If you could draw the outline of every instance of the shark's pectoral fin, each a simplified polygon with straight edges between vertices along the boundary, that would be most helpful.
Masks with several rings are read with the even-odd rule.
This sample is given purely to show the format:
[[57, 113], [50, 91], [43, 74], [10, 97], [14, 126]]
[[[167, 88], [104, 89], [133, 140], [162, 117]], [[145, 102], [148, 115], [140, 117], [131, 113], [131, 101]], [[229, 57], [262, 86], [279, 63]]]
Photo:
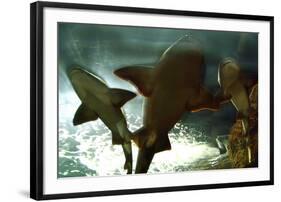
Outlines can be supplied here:
[[146, 129], [146, 128], [143, 127], [136, 131], [132, 137], [132, 139], [137, 146], [141, 149], [149, 148], [153, 147], [154, 149], [153, 148], [154, 153], [157, 153], [162, 151], [169, 150], [171, 149], [171, 145], [168, 136], [168, 134], [157, 134], [153, 132]]
[[152, 93], [153, 89], [153, 68], [145, 66], [129, 66], [114, 71], [115, 74], [119, 77], [130, 82], [137, 87], [138, 91], [143, 95], [147, 97]]
[[143, 127], [139, 129], [140, 130], [135, 131], [133, 136], [132, 137], [131, 135], [132, 139], [136, 145], [140, 148], [144, 147], [147, 137], [147, 130]]
[[215, 100], [213, 95], [206, 89], [203, 87], [201, 87], [198, 96], [196, 97], [192, 100], [188, 100], [188, 102], [186, 106], [188, 110], [192, 112], [196, 112], [204, 110], [208, 110], [215, 111], [219, 110], [220, 104], [220, 103]]
[[110, 99], [113, 105], [117, 107], [122, 107], [126, 102], [130, 100], [136, 96], [136, 94], [130, 91], [128, 91], [126, 90], [113, 88], [109, 90], [109, 93]]
[[94, 111], [89, 108], [84, 104], [82, 103], [77, 110], [74, 116], [73, 121], [73, 125], [78, 125], [89, 121], [93, 121], [97, 119], [98, 117], [98, 116], [95, 111]]
[[160, 136], [163, 137], [157, 141], [155, 147], [155, 151], [154, 149], [155, 153], [156, 153], [168, 150], [171, 150], [171, 144], [169, 139], [168, 134], [164, 136]]

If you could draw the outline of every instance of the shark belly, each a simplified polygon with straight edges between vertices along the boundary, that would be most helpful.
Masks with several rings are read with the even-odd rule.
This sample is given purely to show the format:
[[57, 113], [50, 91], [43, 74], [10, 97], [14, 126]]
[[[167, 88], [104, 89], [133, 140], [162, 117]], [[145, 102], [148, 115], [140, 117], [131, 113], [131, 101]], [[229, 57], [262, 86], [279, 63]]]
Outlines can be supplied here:
[[172, 129], [175, 123], [180, 119], [182, 115], [185, 111], [185, 105], [186, 99], [183, 93], [181, 93], [181, 90], [175, 91], [166, 91], [162, 90], [161, 86], [155, 88], [153, 94], [148, 98], [146, 100], [144, 108], [144, 112], [143, 127], [145, 128], [147, 137], [146, 142], [146, 147], [155, 147], [155, 153], [171, 149], [170, 142], [168, 136], [168, 132]]
[[145, 118], [144, 119], [144, 125], [148, 125], [150, 127], [155, 127], [156, 130], [160, 130], [169, 131], [174, 125], [181, 117], [186, 110], [186, 106], [188, 99], [195, 97], [196, 92], [199, 88], [198, 77], [200, 73], [200, 64], [197, 64], [197, 66], [194, 71], [189, 71], [189, 73], [185, 73], [186, 69], [189, 68], [185, 63], [176, 62], [175, 63], [173, 59], [166, 62], [166, 64], [161, 64], [156, 67], [155, 80], [158, 81], [153, 88], [153, 92], [149, 98], [147, 98], [147, 102], [146, 107], [144, 111]]
[[144, 110], [144, 126], [145, 126], [154, 130], [160, 133], [165, 131], [169, 131], [180, 118], [185, 111], [185, 104], [186, 100], [184, 95], [183, 97], [178, 91], [170, 92], [166, 92], [162, 90], [162, 91], [157, 92], [157, 91], [148, 99], [147, 100], [146, 106]]
[[99, 117], [112, 133], [112, 143], [115, 144], [120, 144], [124, 143], [124, 138], [127, 131], [127, 126], [125, 118], [120, 108], [115, 107], [111, 104], [104, 102], [97, 97], [93, 95], [91, 95], [91, 100], [90, 98], [88, 102], [93, 103], [89, 105], [89, 108], [93, 109], [98, 115]]
[[104, 102], [97, 97], [93, 96], [92, 95], [93, 99], [90, 101], [93, 101], [93, 103], [95, 111], [104, 124], [108, 127], [112, 134], [112, 144], [115, 145], [122, 145], [123, 151], [124, 151], [125, 159], [124, 169], [128, 170], [127, 171], [127, 175], [132, 173], [132, 155], [131, 140], [130, 138], [131, 134], [127, 127], [126, 119], [125, 118], [120, 108], [114, 106], [114, 105]]

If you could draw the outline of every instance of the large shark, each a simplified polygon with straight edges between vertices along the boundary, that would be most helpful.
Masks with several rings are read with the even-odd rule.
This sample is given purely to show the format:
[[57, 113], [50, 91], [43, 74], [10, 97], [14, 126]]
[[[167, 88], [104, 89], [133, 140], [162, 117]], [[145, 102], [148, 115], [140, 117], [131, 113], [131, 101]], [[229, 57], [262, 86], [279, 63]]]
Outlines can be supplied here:
[[130, 131], [128, 130], [126, 120], [121, 109], [120, 109], [126, 102], [130, 100], [136, 96], [136, 94], [126, 90], [119, 89], [113, 88], [109, 88], [103, 80], [95, 75], [89, 72], [78, 67], [75, 67], [70, 71], [68, 75], [74, 89], [80, 99], [82, 103], [76, 112], [73, 121], [73, 125], [78, 125], [89, 121], [93, 121], [99, 118], [103, 121], [106, 126], [111, 130], [112, 134], [112, 144], [121, 144], [124, 152], [126, 161], [125, 162], [124, 169], [126, 169], [128, 174], [132, 174], [132, 162], [131, 135]]
[[139, 66], [129, 66], [119, 69], [114, 72], [119, 77], [132, 83], [145, 98], [144, 110], [143, 127], [135, 132], [133, 139], [139, 148], [137, 163], [135, 173], [146, 173], [155, 153], [171, 149], [168, 133], [185, 112], [196, 112], [204, 109], [217, 110], [219, 106], [213, 100], [213, 96], [202, 86], [202, 79], [204, 63], [204, 59], [202, 49], [199, 42], [192, 38], [186, 35], [175, 42], [164, 52], [155, 67]]

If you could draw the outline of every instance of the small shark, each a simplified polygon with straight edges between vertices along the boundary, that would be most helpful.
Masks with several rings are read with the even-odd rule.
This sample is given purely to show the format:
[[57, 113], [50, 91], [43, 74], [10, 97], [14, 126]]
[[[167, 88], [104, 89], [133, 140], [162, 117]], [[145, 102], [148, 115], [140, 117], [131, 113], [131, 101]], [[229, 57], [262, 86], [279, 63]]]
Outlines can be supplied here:
[[78, 125], [89, 121], [93, 121], [99, 118], [103, 121], [106, 126], [111, 130], [112, 134], [112, 144], [121, 144], [124, 152], [126, 161], [124, 167], [127, 171], [127, 175], [132, 173], [132, 158], [131, 137], [131, 132], [128, 130], [126, 120], [122, 111], [120, 108], [128, 101], [135, 97], [136, 94], [126, 90], [119, 89], [113, 88], [109, 88], [103, 80], [95, 75], [89, 72], [78, 67], [76, 67], [70, 70], [68, 75], [74, 89], [80, 99], [82, 103], [77, 110], [74, 117], [73, 122], [74, 125]]
[[143, 127], [136, 131], [133, 136], [133, 140], [139, 148], [136, 168], [135, 173], [146, 173], [148, 170], [155, 153], [171, 149], [168, 133], [180, 119], [185, 112], [195, 112], [205, 109], [214, 110], [218, 110], [219, 105], [215, 103], [212, 95], [202, 85], [202, 79], [204, 63], [203, 53], [199, 43], [191, 37], [186, 35], [175, 42], [164, 52], [155, 67], [139, 66], [129, 66], [113, 71], [117, 76], [132, 83], [145, 98], [144, 109]]
[[[216, 97], [224, 97], [231, 101], [231, 102], [238, 112], [238, 117], [242, 122], [243, 133], [246, 137], [246, 141], [248, 141], [249, 125], [249, 96], [246, 87], [243, 82], [243, 79], [241, 75], [241, 69], [239, 65], [234, 59], [230, 58], [227, 58], [223, 59], [219, 66], [218, 73], [218, 82], [220, 85], [222, 90], [221, 93], [222, 95]], [[250, 164], [251, 162], [251, 151], [249, 145], [248, 147], [248, 158]]]

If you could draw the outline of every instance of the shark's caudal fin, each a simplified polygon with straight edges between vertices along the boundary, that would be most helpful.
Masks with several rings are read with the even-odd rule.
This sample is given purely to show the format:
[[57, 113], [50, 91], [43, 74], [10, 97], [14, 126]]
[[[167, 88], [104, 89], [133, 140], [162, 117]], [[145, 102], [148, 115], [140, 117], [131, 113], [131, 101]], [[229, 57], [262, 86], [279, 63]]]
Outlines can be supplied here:
[[126, 90], [113, 88], [109, 90], [109, 96], [111, 101], [114, 106], [118, 107], [122, 107], [126, 102], [130, 100], [136, 96], [136, 94], [130, 91], [128, 91]]
[[84, 104], [82, 103], [77, 110], [74, 116], [73, 121], [73, 125], [77, 125], [90, 121], [96, 120], [98, 117], [98, 116], [95, 111], [94, 111], [89, 108]]
[[137, 87], [138, 91], [143, 95], [147, 97], [150, 96], [151, 93], [153, 89], [153, 68], [146, 66], [128, 66], [114, 71], [115, 74], [119, 77], [130, 82]]

